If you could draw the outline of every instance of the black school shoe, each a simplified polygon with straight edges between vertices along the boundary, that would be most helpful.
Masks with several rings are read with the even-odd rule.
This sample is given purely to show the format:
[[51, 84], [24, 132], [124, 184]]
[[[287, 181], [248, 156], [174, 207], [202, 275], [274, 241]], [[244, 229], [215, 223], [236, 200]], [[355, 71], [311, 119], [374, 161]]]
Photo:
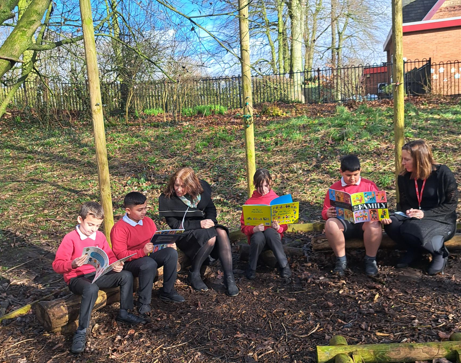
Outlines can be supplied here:
[[248, 280], [254, 280], [256, 277], [256, 271], [252, 269], [249, 267], [248, 267], [245, 272], [245, 275]]
[[344, 276], [346, 271], [347, 265], [347, 261], [342, 261], [338, 259], [337, 259], [332, 273], [342, 277], [343, 276]]
[[127, 313], [127, 315], [123, 317], [119, 314], [116, 318], [117, 323], [118, 322], [125, 323], [131, 325], [146, 324], [147, 322], [147, 320], [130, 313]]
[[226, 294], [231, 297], [234, 297], [238, 295], [239, 294], [239, 290], [237, 286], [236, 285], [235, 280], [233, 276], [226, 276], [224, 280], [224, 284], [226, 288]]
[[287, 279], [291, 278], [292, 274], [291, 270], [288, 264], [285, 267], [281, 268], [279, 268], [280, 277], [283, 279]]
[[79, 354], [83, 352], [85, 348], [86, 342], [86, 332], [82, 333], [77, 331], [74, 335], [71, 350], [71, 352], [75, 354]]
[[448, 260], [449, 253], [445, 246], [443, 246], [440, 252], [432, 254], [432, 261], [429, 267], [428, 268], [427, 273], [430, 275], [436, 275], [440, 273], [443, 274]]
[[161, 288], [160, 291], [159, 296], [161, 300], [166, 302], [181, 303], [185, 301], [184, 297], [180, 295], [174, 290], [173, 290], [169, 293], [164, 292], [163, 288]]

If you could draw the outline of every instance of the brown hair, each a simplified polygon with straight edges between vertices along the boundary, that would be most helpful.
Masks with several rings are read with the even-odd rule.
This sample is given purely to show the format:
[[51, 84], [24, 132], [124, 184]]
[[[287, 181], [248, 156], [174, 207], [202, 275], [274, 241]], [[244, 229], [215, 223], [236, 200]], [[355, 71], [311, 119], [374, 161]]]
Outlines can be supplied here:
[[[421, 179], [423, 180], [428, 178], [434, 169], [435, 164], [430, 146], [426, 144], [424, 140], [416, 140], [406, 143], [402, 148], [402, 150], [408, 151], [413, 159], [413, 170], [411, 173], [411, 179]], [[402, 167], [400, 174], [404, 175], [406, 172], [405, 168]]]
[[184, 185], [186, 189], [186, 194], [192, 197], [192, 200], [195, 200], [202, 192], [203, 194], [203, 189], [198, 178], [195, 174], [192, 168], [188, 167], [183, 167], [177, 171], [171, 176], [167, 186], [164, 193], [169, 198], [175, 194], [174, 185], [176, 180], [179, 179]]
[[98, 219], [104, 219], [104, 211], [102, 207], [99, 203], [89, 201], [91, 202], [87, 202], [82, 205], [79, 212], [79, 215], [84, 221], [88, 215], [90, 215]]
[[263, 168], [261, 168], [256, 170], [255, 175], [254, 173], [253, 183], [256, 189], [263, 185], [264, 182], [267, 182], [269, 186], [269, 189], [271, 189], [272, 185], [273, 184], [272, 179], [268, 170]]

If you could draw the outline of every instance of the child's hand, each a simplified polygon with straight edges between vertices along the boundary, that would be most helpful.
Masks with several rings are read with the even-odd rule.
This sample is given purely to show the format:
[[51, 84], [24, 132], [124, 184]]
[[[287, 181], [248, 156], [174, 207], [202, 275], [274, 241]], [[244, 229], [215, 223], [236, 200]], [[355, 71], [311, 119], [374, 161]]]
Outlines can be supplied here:
[[265, 230], [264, 224], [260, 224], [260, 225], [255, 226], [253, 230], [253, 233], [262, 232]]
[[85, 255], [83, 255], [77, 258], [72, 261], [72, 268], [75, 269], [83, 265], [85, 262], [87, 258], [87, 256]]
[[146, 244], [143, 249], [144, 254], [147, 255], [153, 251], [154, 247], [154, 245], [150, 242]]
[[214, 223], [211, 219], [205, 219], [200, 222], [201, 226], [201, 228], [206, 229], [213, 227], [214, 227], [215, 224]]
[[112, 270], [117, 273], [121, 272], [123, 270], [124, 262], [120, 261], [122, 262], [120, 262], [114, 265]]
[[271, 223], [272, 228], [276, 230], [277, 231], [279, 230], [280, 226], [278, 222], [279, 221], [272, 221], [272, 225]]
[[389, 218], [385, 219], [382, 219], [381, 222], [383, 225], [388, 225], [392, 223], [392, 220]]
[[327, 216], [328, 218], [332, 218], [337, 217], [336, 208], [334, 207], [329, 207], [327, 210]]

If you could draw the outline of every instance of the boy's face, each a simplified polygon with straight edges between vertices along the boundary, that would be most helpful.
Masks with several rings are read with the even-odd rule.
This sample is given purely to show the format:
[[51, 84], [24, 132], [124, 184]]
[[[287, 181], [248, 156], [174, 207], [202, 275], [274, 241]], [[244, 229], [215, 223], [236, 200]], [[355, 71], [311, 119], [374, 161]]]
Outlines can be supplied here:
[[354, 171], [348, 171], [350, 170], [342, 171], [340, 168], [340, 173], [344, 180], [347, 185], [351, 185], [355, 184], [359, 181], [360, 175], [360, 170]]
[[138, 222], [143, 219], [146, 215], [147, 211], [147, 200], [144, 204], [138, 205], [133, 206], [125, 208], [127, 214], [130, 219], [136, 222]]
[[101, 219], [97, 218], [92, 215], [87, 215], [85, 219], [84, 218], [83, 220], [81, 216], [78, 216], [78, 221], [80, 225], [79, 228], [81, 233], [85, 235], [85, 236], [89, 236], [96, 232], [99, 228], [103, 222], [103, 219]]

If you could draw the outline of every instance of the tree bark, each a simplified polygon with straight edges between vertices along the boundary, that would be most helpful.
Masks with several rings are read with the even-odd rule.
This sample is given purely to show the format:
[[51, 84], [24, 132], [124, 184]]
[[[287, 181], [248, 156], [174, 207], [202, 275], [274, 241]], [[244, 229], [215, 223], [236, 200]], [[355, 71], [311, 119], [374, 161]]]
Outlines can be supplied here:
[[243, 98], [243, 118], [245, 130], [246, 165], [247, 173], [247, 187], [248, 195], [250, 198], [254, 190], [253, 177], [256, 170], [255, 163], [254, 125], [253, 114], [253, 104], [251, 79], [250, 44], [248, 14], [248, 0], [239, 0], [239, 17], [240, 37], [241, 59]]
[[111, 229], [114, 224], [110, 184], [110, 179], [108, 163], [102, 104], [96, 50], [92, 13], [90, 0], [80, 0], [80, 7], [84, 39], [86, 61], [87, 67], [93, 123], [98, 171], [100, 196], [105, 215], [104, 220], [104, 230], [106, 238], [110, 245], [110, 233]]
[[14, 18], [15, 15], [13, 11], [14, 9], [17, 5], [19, 1], [20, 0], [2, 0], [4, 1], [0, 1], [0, 24], [3, 24], [6, 20]]

